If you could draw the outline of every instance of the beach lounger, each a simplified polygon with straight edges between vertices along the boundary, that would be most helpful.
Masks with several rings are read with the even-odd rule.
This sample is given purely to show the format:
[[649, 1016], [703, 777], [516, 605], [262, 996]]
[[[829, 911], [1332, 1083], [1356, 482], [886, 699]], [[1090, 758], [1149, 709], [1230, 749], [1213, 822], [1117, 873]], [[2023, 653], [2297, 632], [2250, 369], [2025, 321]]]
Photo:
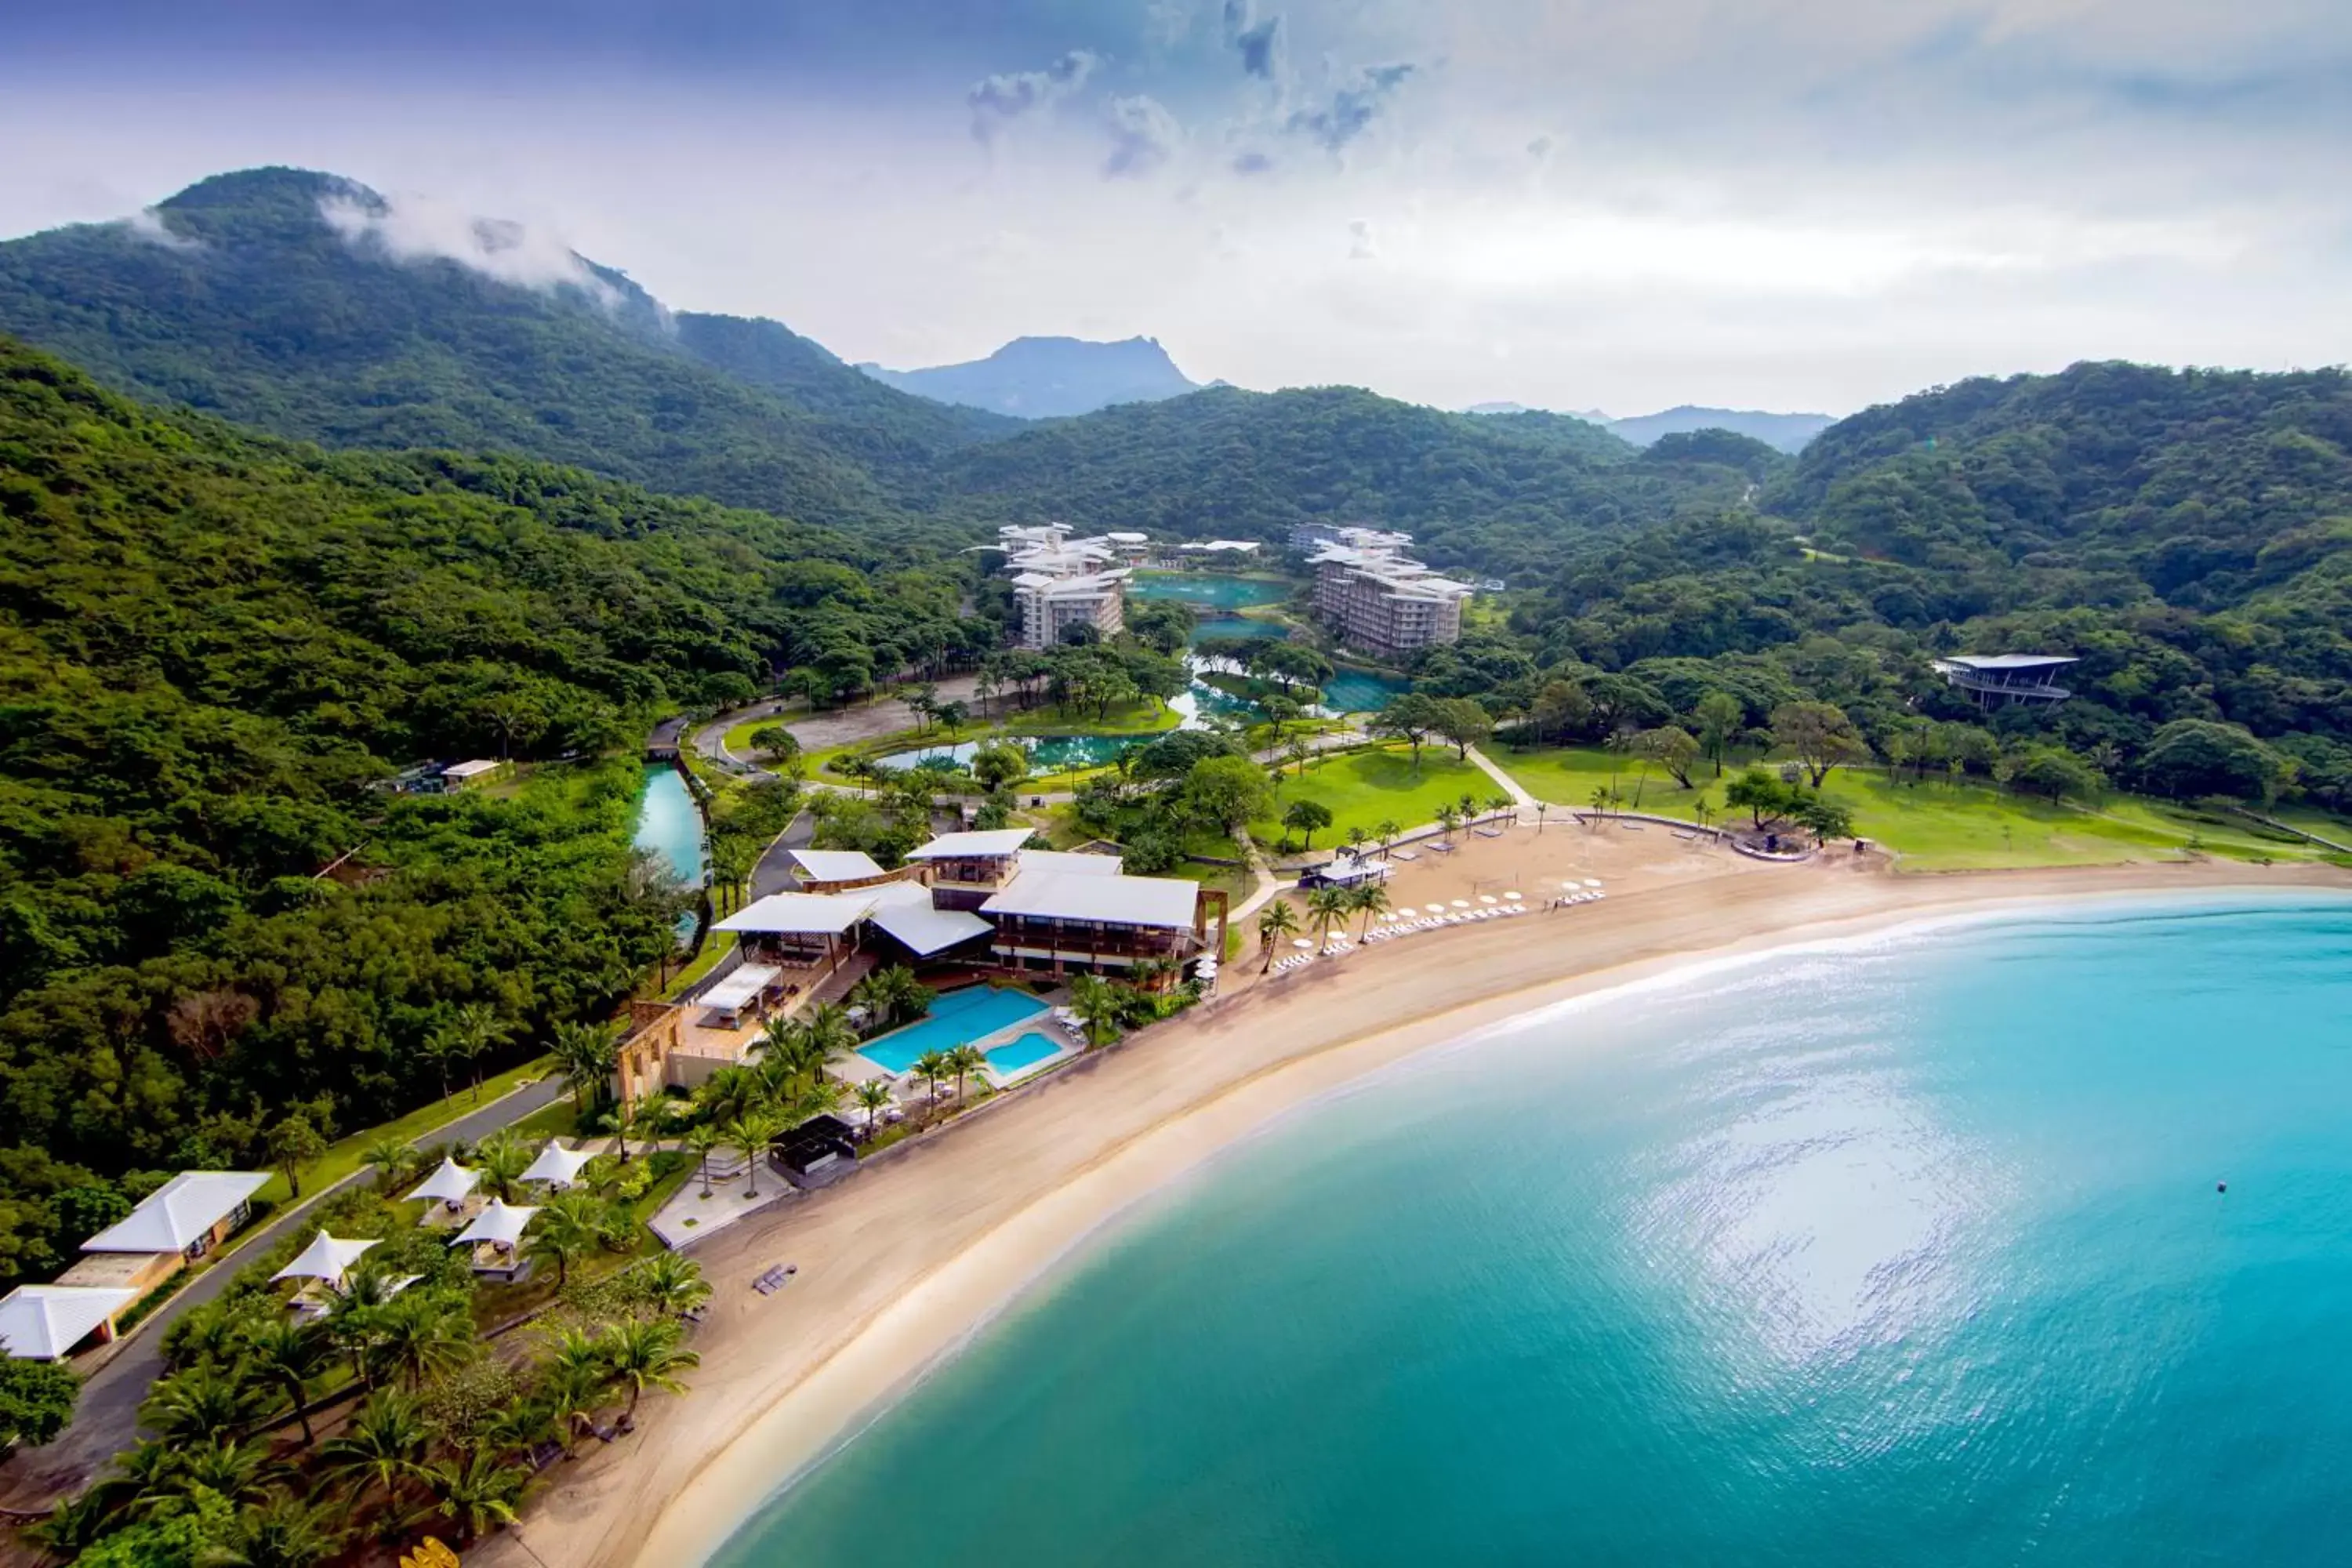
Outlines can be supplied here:
[[1397, 848], [1391, 852], [1393, 858], [1408, 861], [1417, 860], [1418, 855], [1412, 850], [1402, 848]]
[[1490, 838], [1499, 838], [1505, 836], [1504, 830], [1496, 827], [1489, 826], [1480, 826], [1472, 830], [1478, 836]]

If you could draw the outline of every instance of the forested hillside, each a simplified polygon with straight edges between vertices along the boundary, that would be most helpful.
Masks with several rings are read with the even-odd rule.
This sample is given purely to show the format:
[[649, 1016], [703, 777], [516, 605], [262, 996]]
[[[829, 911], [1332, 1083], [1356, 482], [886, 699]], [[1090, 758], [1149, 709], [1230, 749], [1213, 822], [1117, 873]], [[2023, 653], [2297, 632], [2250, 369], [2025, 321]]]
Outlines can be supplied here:
[[[1769, 516], [1701, 518], [1580, 549], [1514, 622], [1544, 662], [1630, 674], [1686, 711], [1692, 693], [1721, 686], [1740, 695], [1752, 723], [1780, 700], [1818, 695], [1849, 707], [1883, 752], [1915, 716], [1967, 717], [1926, 662], [1937, 651], [2033, 652], [2079, 656], [2066, 681], [2079, 695], [2056, 710], [2011, 711], [1999, 724], [2015, 737], [2069, 743], [2115, 778], [2189, 794], [2201, 779], [2245, 795], [2286, 785], [2339, 805], [2352, 788], [2352, 385], [2341, 373], [2264, 376], [2089, 363], [2060, 375], [1967, 383], [1860, 415], [1826, 431], [1761, 499]], [[2227, 735], [2182, 726], [2232, 725], [2271, 742], [2277, 757], [2246, 752], [2174, 777], [2150, 769], [2168, 735], [2227, 749]]]
[[[513, 459], [320, 452], [128, 404], [51, 359], [0, 340], [0, 1277], [42, 1269], [119, 1202], [127, 1173], [267, 1159], [268, 1131], [290, 1104], [331, 1097], [320, 1116], [357, 1125], [433, 1092], [444, 1068], [425, 1049], [457, 1006], [487, 1005], [509, 1052], [527, 1050], [556, 1023], [605, 1010], [670, 943], [677, 897], [642, 877], [629, 850], [636, 736], [656, 713], [748, 694], [775, 663], [832, 668], [847, 679], [998, 637], [996, 627], [956, 620], [961, 584], [838, 534]], [[366, 786], [419, 755], [549, 756], [610, 747], [623, 761], [551, 770], [516, 798], [386, 799]], [[353, 848], [350, 884], [312, 875]]]

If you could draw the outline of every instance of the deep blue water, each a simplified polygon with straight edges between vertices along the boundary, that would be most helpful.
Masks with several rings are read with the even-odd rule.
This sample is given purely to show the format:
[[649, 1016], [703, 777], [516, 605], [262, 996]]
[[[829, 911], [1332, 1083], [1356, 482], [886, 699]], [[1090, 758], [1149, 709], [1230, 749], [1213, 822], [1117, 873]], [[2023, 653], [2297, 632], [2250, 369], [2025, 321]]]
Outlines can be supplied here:
[[1780, 958], [1544, 1018], [1425, 1058], [1295, 1118], [1133, 1214], [767, 1512], [715, 1559], [721, 1564], [1349, 1565], [1376, 1564], [1911, 1565], [2336, 1564], [2352, 1547], [2352, 901], [2225, 908], [2105, 905]]

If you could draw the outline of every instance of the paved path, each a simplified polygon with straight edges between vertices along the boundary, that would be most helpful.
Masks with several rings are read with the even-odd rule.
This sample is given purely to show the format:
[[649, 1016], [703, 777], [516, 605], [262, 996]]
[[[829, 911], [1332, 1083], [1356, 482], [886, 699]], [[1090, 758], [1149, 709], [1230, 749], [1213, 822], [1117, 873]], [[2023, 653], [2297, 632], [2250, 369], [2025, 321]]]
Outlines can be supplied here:
[[1538, 800], [1475, 745], [1467, 749], [1468, 759], [1487, 774], [1513, 798], [1517, 807], [1517, 822], [1523, 826], [1536, 825], [1538, 818]]
[[[162, 1342], [170, 1324], [194, 1308], [218, 1298], [242, 1265], [307, 1222], [314, 1205], [331, 1194], [373, 1177], [372, 1170], [363, 1168], [271, 1219], [231, 1255], [206, 1269], [139, 1324], [120, 1351], [90, 1375], [83, 1386], [72, 1424], [49, 1446], [20, 1450], [0, 1468], [0, 1505], [26, 1510], [43, 1510], [80, 1489], [116, 1453], [130, 1447], [137, 1436], [137, 1407], [163, 1372]], [[526, 1085], [416, 1139], [415, 1146], [479, 1139], [548, 1105], [568, 1091], [558, 1075]]]

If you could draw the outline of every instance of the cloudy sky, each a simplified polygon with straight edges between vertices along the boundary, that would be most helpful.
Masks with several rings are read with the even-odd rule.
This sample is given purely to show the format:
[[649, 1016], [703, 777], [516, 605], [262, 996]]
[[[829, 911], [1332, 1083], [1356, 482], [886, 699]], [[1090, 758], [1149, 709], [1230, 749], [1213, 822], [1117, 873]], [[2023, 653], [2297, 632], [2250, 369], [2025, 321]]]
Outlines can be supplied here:
[[1021, 333], [1159, 337], [1188, 373], [1259, 387], [1345, 382], [1449, 407], [1489, 399], [1627, 414], [1682, 402], [1840, 412], [1958, 377], [2112, 356], [2276, 369], [2352, 360], [2352, 6], [2336, 0], [85, 0], [8, 7], [0, 29], [0, 234], [125, 216], [210, 172], [272, 162], [335, 170], [398, 196], [510, 218], [626, 271], [674, 307], [775, 316], [848, 357], [905, 367], [974, 357]]

